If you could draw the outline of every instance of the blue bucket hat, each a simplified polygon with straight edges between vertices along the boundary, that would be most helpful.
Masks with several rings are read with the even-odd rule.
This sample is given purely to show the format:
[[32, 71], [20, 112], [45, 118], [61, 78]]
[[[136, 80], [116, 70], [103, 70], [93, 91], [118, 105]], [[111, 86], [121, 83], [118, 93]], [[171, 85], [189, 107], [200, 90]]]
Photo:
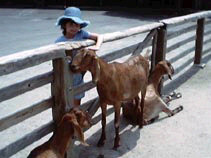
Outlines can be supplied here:
[[89, 21], [85, 21], [81, 19], [81, 12], [79, 8], [73, 7], [69, 7], [65, 9], [64, 14], [64, 15], [58, 18], [57, 21], [56, 25], [58, 26], [61, 25], [62, 21], [65, 19], [69, 19], [74, 21], [75, 23], [80, 24], [81, 28], [83, 28], [89, 25], [90, 23]]

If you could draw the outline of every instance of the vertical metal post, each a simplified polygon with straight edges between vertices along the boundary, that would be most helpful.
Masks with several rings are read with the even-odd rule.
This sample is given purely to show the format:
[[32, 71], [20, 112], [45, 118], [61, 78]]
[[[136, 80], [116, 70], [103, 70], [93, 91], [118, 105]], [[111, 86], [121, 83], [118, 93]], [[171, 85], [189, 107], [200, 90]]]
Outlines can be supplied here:
[[201, 58], [203, 49], [203, 45], [204, 31], [204, 24], [205, 20], [203, 17], [202, 19], [198, 19], [197, 22], [196, 38], [195, 43], [195, 55], [194, 64], [200, 64], [201, 62]]
[[[164, 26], [158, 29], [157, 40], [156, 52], [155, 59], [155, 65], [159, 62], [163, 60], [165, 60], [166, 56], [167, 39], [167, 28], [168, 27]], [[158, 91], [159, 91], [160, 95], [162, 90], [163, 85], [163, 81], [161, 80]]]

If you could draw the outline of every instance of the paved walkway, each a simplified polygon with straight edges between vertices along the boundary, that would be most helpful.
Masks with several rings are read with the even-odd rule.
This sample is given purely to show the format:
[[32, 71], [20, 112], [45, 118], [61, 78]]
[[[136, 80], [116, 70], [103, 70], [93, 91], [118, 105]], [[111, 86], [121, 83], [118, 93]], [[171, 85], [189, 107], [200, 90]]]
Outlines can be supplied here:
[[[112, 150], [114, 133], [113, 118], [113, 114], [109, 115], [107, 119], [107, 141], [104, 148], [97, 148], [96, 144], [100, 136], [101, 123], [99, 123], [94, 126], [88, 131], [85, 134], [90, 147], [84, 147], [80, 145], [76, 145], [74, 152], [75, 158], [79, 157], [94, 158], [100, 157], [109, 158], [115, 158], [119, 157], [128, 158], [136, 157], [147, 158], [160, 158], [165, 157], [178, 158], [182, 157], [187, 158], [209, 158], [211, 155], [210, 144], [211, 146], [211, 128], [210, 124], [211, 114], [210, 98], [211, 80], [211, 63], [210, 61], [211, 55], [209, 46], [205, 47], [203, 61], [207, 66], [203, 69], [193, 66], [192, 60], [194, 52], [187, 53], [181, 56], [181, 51], [193, 46], [194, 42], [191, 42], [167, 54], [167, 59], [171, 61], [176, 70], [176, 73], [171, 82], [165, 82], [165, 86], [164, 93], [169, 93], [174, 90], [182, 93], [183, 97], [171, 103], [171, 108], [181, 105], [184, 105], [184, 110], [178, 114], [170, 118], [165, 118], [165, 113], [160, 115], [162, 119], [153, 124], [145, 127], [141, 130], [128, 124], [126, 120], [122, 119], [121, 124], [121, 147], [116, 151]], [[1, 49], [0, 47], [1, 56], [11, 54], [16, 52], [35, 48], [52, 43], [60, 34], [60, 30], [54, 26], [56, 18], [64, 12], [62, 10], [16, 9], [1, 9], [0, 19], [1, 23], [0, 31], [3, 38], [0, 39]], [[105, 33], [119, 31], [153, 22], [168, 17], [159, 15], [147, 15], [124, 11], [101, 11], [83, 10], [84, 19], [91, 20], [92, 24], [86, 29], [92, 32]], [[28, 133], [42, 124], [47, 123], [51, 119], [51, 110], [48, 110], [28, 120], [23, 122], [0, 133], [0, 148], [1, 148]], [[0, 103], [0, 117], [3, 117], [29, 105], [37, 102], [37, 100], [47, 98], [50, 94], [50, 85], [48, 85], [10, 100]], [[41, 65], [22, 71], [13, 74], [0, 77], [0, 88], [7, 86], [7, 85], [50, 70], [52, 64], [48, 62]], [[134, 36], [124, 40], [104, 44], [99, 52], [99, 55], [124, 47], [133, 43], [143, 40], [145, 34], [138, 36]], [[50, 135], [24, 149], [11, 158], [24, 158], [35, 147], [48, 139]], [[168, 47], [178, 41], [194, 34], [194, 32], [190, 33], [172, 40], [168, 41]], [[96, 89], [87, 93], [83, 101], [97, 96]], [[86, 74], [85, 79], [90, 79], [90, 74]], [[175, 61], [173, 60], [180, 56], [179, 60]], [[120, 60], [122, 61], [128, 57], [125, 57]], [[99, 110], [97, 114], [101, 114]]]

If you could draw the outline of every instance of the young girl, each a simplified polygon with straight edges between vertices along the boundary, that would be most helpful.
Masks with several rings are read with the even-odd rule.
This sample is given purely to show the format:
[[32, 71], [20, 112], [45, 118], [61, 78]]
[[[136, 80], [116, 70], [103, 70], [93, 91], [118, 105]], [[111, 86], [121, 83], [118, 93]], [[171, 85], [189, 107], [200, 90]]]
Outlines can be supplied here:
[[[95, 33], [91, 33], [84, 30], [82, 29], [84, 28], [90, 24], [90, 22], [81, 19], [81, 12], [79, 8], [73, 7], [69, 7], [65, 9], [64, 15], [58, 18], [57, 21], [57, 26], [61, 26], [62, 31], [63, 35], [56, 39], [55, 43], [69, 41], [80, 41], [88, 39], [94, 40], [96, 41], [96, 45], [89, 47], [88, 49], [96, 50], [100, 50], [99, 49], [103, 41], [103, 37]], [[83, 75], [81, 74], [74, 74], [73, 77], [73, 86], [76, 86], [81, 84], [84, 82], [83, 79]], [[74, 106], [79, 106], [80, 104], [81, 99], [84, 97], [85, 93], [82, 93], [74, 97]]]

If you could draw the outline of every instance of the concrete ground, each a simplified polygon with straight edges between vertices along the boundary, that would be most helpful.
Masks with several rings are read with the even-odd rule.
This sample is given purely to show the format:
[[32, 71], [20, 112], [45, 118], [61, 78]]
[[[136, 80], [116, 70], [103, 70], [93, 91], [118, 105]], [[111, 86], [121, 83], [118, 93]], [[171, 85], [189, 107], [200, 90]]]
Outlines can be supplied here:
[[[207, 66], [203, 69], [193, 66], [193, 60], [194, 52], [186, 53], [182, 55], [180, 52], [193, 46], [195, 42], [190, 42], [181, 47], [179, 47], [173, 51], [167, 53], [167, 59], [174, 65], [176, 72], [172, 81], [165, 81], [164, 95], [173, 91], [182, 92], [183, 98], [176, 100], [171, 103], [170, 108], [174, 108], [182, 104], [185, 110], [170, 118], [166, 118], [166, 114], [161, 114], [161, 119], [158, 121], [141, 129], [131, 126], [123, 117], [121, 121], [121, 147], [116, 151], [112, 150], [114, 134], [113, 113], [107, 117], [107, 140], [105, 146], [101, 148], [95, 147], [100, 136], [101, 123], [98, 123], [89, 129], [85, 134], [87, 141], [90, 145], [89, 147], [83, 147], [76, 141], [73, 152], [75, 158], [79, 157], [94, 158], [114, 158], [118, 157], [129, 158], [136, 157], [147, 158], [157, 158], [167, 157], [178, 158], [182, 157], [187, 158], [211, 158], [211, 152], [210, 148], [211, 142], [211, 127], [209, 122], [211, 118], [211, 109], [210, 105], [211, 99], [210, 94], [211, 84], [211, 64], [210, 59], [211, 57], [210, 44], [204, 47], [204, 52], [202, 60]], [[63, 10], [53, 9], [48, 10], [44, 9], [5, 9], [1, 8], [0, 15], [1, 25], [0, 30], [2, 38], [0, 38], [0, 56], [8, 55], [17, 52], [34, 48], [53, 43], [56, 38], [61, 34], [60, 30], [54, 25], [57, 17], [63, 14]], [[103, 10], [105, 11], [82, 10], [83, 18], [93, 23], [86, 30], [102, 34], [119, 31], [153, 22], [158, 20], [167, 18], [167, 15], [161, 15], [151, 12], [152, 15], [123, 10], [125, 11]], [[51, 120], [51, 109], [40, 114], [0, 133], [0, 149], [35, 129]], [[0, 103], [0, 118], [10, 114], [49, 96], [50, 94], [50, 84], [12, 99]], [[13, 74], [0, 77], [0, 88], [4, 87], [12, 83], [23, 80], [32, 76], [49, 71], [52, 67], [50, 62], [48, 62]], [[135, 36], [122, 40], [104, 44], [98, 54], [101, 55], [109, 52], [143, 40], [145, 34]], [[28, 153], [35, 147], [48, 139], [52, 135], [50, 134], [36, 142], [11, 157], [14, 158], [22, 158], [27, 157]], [[192, 32], [168, 41], [168, 47], [172, 45], [176, 42], [195, 34], [195, 32]], [[96, 90], [94, 89], [86, 93], [86, 97], [81, 101], [84, 102], [91, 98], [97, 96]], [[85, 75], [85, 80], [90, 80], [90, 73]], [[124, 61], [128, 56], [119, 60]], [[174, 30], [178, 28], [169, 28], [169, 30]], [[100, 115], [100, 109], [96, 115]], [[206, 27], [207, 31], [211, 27]]]

